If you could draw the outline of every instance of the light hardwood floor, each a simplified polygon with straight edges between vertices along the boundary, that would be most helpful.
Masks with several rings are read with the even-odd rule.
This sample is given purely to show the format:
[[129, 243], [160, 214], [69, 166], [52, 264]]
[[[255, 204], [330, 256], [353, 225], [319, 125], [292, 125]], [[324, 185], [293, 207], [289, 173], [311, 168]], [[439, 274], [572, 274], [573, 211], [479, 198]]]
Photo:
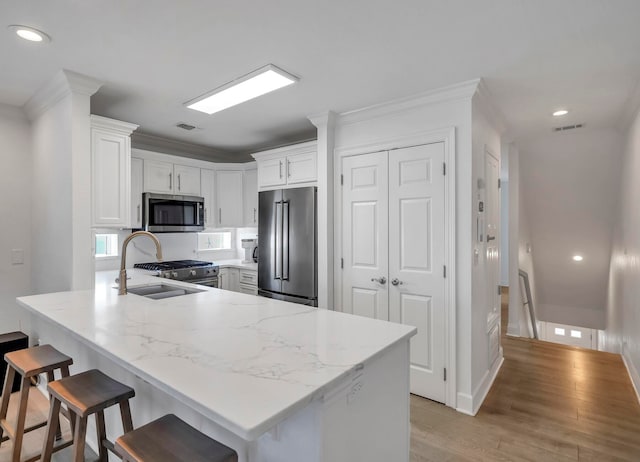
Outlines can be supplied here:
[[[465, 416], [443, 405], [411, 395], [411, 462], [438, 461], [621, 461], [640, 462], [640, 406], [621, 358], [617, 355], [538, 341], [502, 336], [505, 361], [493, 387], [476, 417]], [[503, 313], [503, 325], [506, 326], [506, 319]]]

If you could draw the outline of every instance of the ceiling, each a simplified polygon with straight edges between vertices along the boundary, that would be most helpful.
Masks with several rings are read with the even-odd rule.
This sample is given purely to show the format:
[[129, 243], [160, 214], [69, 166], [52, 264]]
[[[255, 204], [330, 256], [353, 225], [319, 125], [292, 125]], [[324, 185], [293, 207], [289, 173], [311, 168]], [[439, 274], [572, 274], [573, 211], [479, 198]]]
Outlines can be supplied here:
[[[329, 110], [343, 112], [476, 78], [483, 78], [514, 139], [547, 132], [555, 122], [549, 114], [560, 106], [572, 110], [562, 123], [585, 122], [590, 129], [616, 125], [640, 78], [640, 26], [640, 1], [617, 0], [614, 7], [602, 0], [419, 0], [383, 1], [375, 0], [323, 1], [277, 0], [266, 1], [124, 0], [7, 0], [0, 3], [0, 63], [0, 102], [21, 107], [36, 90], [62, 68], [97, 78], [105, 84], [92, 99], [92, 113], [140, 124], [139, 132], [207, 147], [214, 157], [216, 150], [235, 155], [238, 161], [246, 160], [248, 152], [313, 138], [316, 132], [306, 116]], [[299, 83], [210, 116], [187, 109], [183, 103], [270, 62], [300, 77]], [[24, 24], [43, 30], [53, 38], [50, 44], [37, 45], [20, 40], [5, 27], [11, 24]], [[200, 129], [187, 132], [175, 127], [178, 122], [193, 124]]]

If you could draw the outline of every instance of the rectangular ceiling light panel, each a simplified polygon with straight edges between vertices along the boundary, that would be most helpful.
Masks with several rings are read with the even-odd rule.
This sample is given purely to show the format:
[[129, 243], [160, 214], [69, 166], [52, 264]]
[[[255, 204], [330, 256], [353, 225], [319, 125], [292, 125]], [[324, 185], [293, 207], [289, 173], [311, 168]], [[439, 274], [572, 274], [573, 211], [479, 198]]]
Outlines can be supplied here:
[[218, 88], [206, 94], [186, 103], [188, 108], [211, 114], [239, 104], [262, 95], [294, 83], [299, 80], [298, 78], [272, 65], [268, 65]]

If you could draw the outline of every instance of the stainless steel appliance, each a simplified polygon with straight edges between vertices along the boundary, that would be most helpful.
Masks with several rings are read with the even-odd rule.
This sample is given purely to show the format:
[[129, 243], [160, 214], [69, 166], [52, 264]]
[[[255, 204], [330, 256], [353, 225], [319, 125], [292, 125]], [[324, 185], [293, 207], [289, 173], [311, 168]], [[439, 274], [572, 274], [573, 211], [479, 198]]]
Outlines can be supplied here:
[[133, 267], [157, 272], [156, 276], [171, 279], [212, 287], [218, 287], [218, 282], [219, 266], [211, 262], [192, 260], [180, 260], [176, 261], [155, 262], [145, 263], [136, 263]]
[[171, 195], [151, 193], [143, 193], [143, 226], [144, 230], [152, 232], [195, 232], [204, 230], [204, 198], [195, 196], [189, 196]]
[[258, 294], [267, 297], [309, 305], [317, 307], [317, 227], [316, 218], [317, 188], [307, 187], [259, 192], [259, 237]]

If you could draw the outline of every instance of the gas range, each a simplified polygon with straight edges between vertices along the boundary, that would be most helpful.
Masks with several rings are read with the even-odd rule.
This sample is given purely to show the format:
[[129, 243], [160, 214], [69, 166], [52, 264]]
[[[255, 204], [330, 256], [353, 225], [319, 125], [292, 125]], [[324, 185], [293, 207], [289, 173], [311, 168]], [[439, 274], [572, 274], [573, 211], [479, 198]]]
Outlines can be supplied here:
[[217, 281], [219, 270], [219, 266], [211, 262], [192, 260], [180, 260], [176, 261], [155, 262], [145, 263], [135, 263], [133, 267], [157, 272], [156, 276], [166, 278], [187, 282], [217, 287]]

